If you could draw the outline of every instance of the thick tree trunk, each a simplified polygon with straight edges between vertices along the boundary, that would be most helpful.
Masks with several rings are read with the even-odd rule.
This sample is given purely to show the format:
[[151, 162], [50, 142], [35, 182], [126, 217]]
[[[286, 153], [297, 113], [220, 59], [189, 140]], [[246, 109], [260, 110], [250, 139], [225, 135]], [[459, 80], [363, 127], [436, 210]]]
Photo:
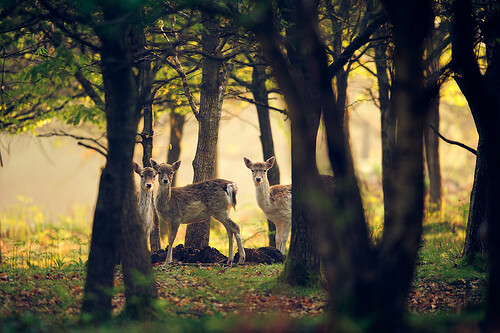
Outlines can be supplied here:
[[[193, 182], [197, 182], [210, 179], [215, 178], [215, 172], [216, 154], [220, 119], [221, 115], [221, 106], [219, 103], [219, 89], [221, 85], [219, 74], [221, 67], [221, 61], [215, 58], [208, 56], [204, 56], [202, 62], [202, 77], [200, 101], [200, 108], [197, 118], [199, 127], [198, 132], [198, 142], [195, 157], [193, 161], [194, 175]], [[203, 16], [205, 28], [202, 34], [203, 53], [210, 55], [217, 56], [216, 52], [220, 41], [218, 20], [214, 18], [211, 14], [204, 13]], [[185, 245], [199, 249], [209, 245], [210, 227], [210, 220], [199, 223], [189, 224], [186, 231]]]
[[389, 16], [389, 20], [393, 25], [395, 78], [393, 83], [390, 107], [396, 115], [397, 121], [396, 145], [394, 151], [388, 189], [394, 194], [391, 215], [385, 222], [382, 243], [378, 254], [376, 287], [372, 294], [372, 303], [378, 296], [382, 302], [378, 305], [378, 317], [373, 326], [379, 331], [399, 329], [403, 321], [403, 315], [406, 309], [406, 299], [412, 278], [421, 238], [423, 217], [424, 195], [423, 166], [423, 137], [426, 114], [431, 97], [424, 87], [423, 62], [423, 43], [428, 34], [431, 18], [431, 10], [430, 1], [420, 2], [385, 0], [384, 4]]
[[[317, 75], [308, 68], [311, 52], [302, 46], [306, 37], [300, 27], [302, 14], [299, 9], [300, 5], [293, 1], [283, 0], [280, 6], [286, 6], [289, 10], [283, 13], [283, 17], [286, 22], [287, 54], [289, 61], [288, 75], [295, 85], [287, 94], [297, 94], [292, 101], [291, 96], [287, 96], [287, 105], [291, 113], [292, 185], [292, 224], [290, 245], [284, 268], [280, 278], [284, 282], [293, 285], [312, 285], [318, 283], [320, 275], [320, 260], [317, 247], [316, 235], [311, 219], [317, 218], [312, 202], [316, 196], [316, 191], [321, 191], [316, 163], [316, 141], [321, 113], [320, 93], [315, 86], [307, 84], [309, 78]], [[283, 76], [279, 81], [282, 90], [284, 86]]]
[[[479, 137], [474, 185], [471, 197], [468, 232], [466, 239], [473, 237], [477, 240], [470, 243], [483, 242], [482, 233], [486, 234], [489, 268], [488, 290], [486, 312], [487, 331], [497, 331], [500, 326], [500, 245], [498, 241], [500, 237], [500, 210], [497, 203], [500, 199], [500, 174], [494, 170], [494, 166], [500, 165], [500, 157], [498, 153], [500, 125], [500, 72], [500, 8], [496, 6], [490, 6], [485, 9], [483, 26], [488, 27], [480, 32], [485, 41], [486, 49], [487, 68], [483, 73], [476, 58], [475, 47], [476, 22], [474, 22], [473, 8], [470, 0], [455, 0], [454, 5], [454, 15], [452, 41], [452, 53], [454, 68], [457, 74], [455, 79], [467, 100], [478, 131]], [[481, 203], [477, 201], [482, 197], [486, 201]], [[470, 259], [475, 255], [469, 254]]]
[[[105, 22], [123, 22], [119, 24], [105, 24], [106, 29], [96, 31], [102, 43], [102, 70], [106, 101], [108, 149], [107, 162], [101, 176], [98, 199], [95, 211], [82, 310], [82, 318], [89, 314], [94, 322], [111, 317], [111, 299], [115, 266], [121, 258], [125, 282], [126, 310], [132, 317], [144, 317], [151, 312], [151, 302], [156, 293], [148, 255], [146, 238], [142, 230], [134, 192], [134, 181], [131, 167], [135, 142], [136, 132], [140, 115], [138, 105], [138, 88], [133, 73], [132, 48], [128, 43], [132, 29], [122, 17], [136, 16], [121, 8], [103, 7]], [[148, 282], [144, 284], [144, 279], [137, 280], [137, 274], [146, 277]]]
[[[259, 125], [261, 135], [260, 136], [264, 161], [275, 155], [269, 111], [269, 103], [267, 90], [265, 84], [266, 80], [265, 65], [257, 65], [253, 67], [252, 78], [252, 84], [249, 86], [256, 102]], [[280, 173], [277, 160], [267, 174], [270, 185], [275, 185], [280, 183]], [[276, 247], [276, 236], [275, 238], [276, 227], [272, 221], [268, 220], [268, 232], [269, 246]]]
[[[489, 167], [486, 161], [484, 150], [484, 139], [480, 137], [477, 149], [476, 165], [472, 190], [471, 191], [469, 213], [467, 225], [463, 256], [468, 263], [473, 264], [477, 262], [482, 262], [487, 253], [487, 226], [486, 219], [487, 205], [489, 201], [487, 195], [490, 182], [489, 175]], [[478, 256], [484, 257], [479, 258]]]

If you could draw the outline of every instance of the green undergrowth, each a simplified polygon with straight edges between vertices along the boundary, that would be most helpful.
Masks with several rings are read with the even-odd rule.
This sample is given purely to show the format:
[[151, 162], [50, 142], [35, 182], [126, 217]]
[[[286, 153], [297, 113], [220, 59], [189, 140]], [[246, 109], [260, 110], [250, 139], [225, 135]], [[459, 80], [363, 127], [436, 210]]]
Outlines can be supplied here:
[[[177, 265], [153, 268], [159, 297], [156, 306], [159, 312], [158, 320], [142, 323], [127, 322], [119, 317], [125, 303], [124, 290], [120, 269], [117, 270], [113, 293], [113, 320], [98, 328], [99, 332], [238, 332], [261, 332], [315, 331], [326, 319], [327, 293], [319, 287], [292, 287], [282, 284], [278, 278], [284, 268], [282, 264], [233, 266]], [[85, 262], [88, 244], [84, 241], [88, 232], [85, 228], [69, 229], [64, 224], [83, 220], [81, 212], [65, 219], [59, 218], [55, 224], [48, 223], [51, 219], [34, 210], [28, 210], [29, 214], [17, 215], [12, 212], [2, 215], [3, 264], [0, 264], [0, 332], [96, 332], [96, 327], [82, 327], [79, 322], [86, 273]], [[462, 258], [467, 212], [465, 203], [454, 207], [450, 206], [439, 213], [427, 214], [424, 219], [422, 242], [417, 261], [410, 302], [416, 310], [411, 310], [408, 319], [414, 332], [446, 332], [457, 328], [477, 327], [483, 315], [479, 308], [458, 307], [451, 305], [441, 310], [442, 303], [449, 300], [458, 288], [468, 295], [483, 287], [487, 276], [485, 266], [467, 266]], [[374, 198], [371, 208], [367, 208], [370, 234], [374, 242], [380, 239], [383, 226], [380, 216], [380, 209]], [[436, 291], [442, 291], [442, 299], [436, 296]], [[16, 223], [22, 218], [27, 219], [23, 224]]]

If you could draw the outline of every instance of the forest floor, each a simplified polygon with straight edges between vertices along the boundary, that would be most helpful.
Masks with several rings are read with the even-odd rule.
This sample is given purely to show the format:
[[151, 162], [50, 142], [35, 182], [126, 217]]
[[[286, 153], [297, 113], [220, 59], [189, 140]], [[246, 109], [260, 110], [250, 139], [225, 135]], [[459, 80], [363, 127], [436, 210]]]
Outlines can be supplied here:
[[[243, 265], [228, 266], [224, 264], [226, 258], [212, 247], [200, 253], [178, 246], [174, 252], [175, 263], [163, 267], [161, 263], [165, 253], [158, 253], [158, 257], [152, 259], [158, 295], [158, 319], [145, 323], [133, 323], [121, 320], [120, 314], [125, 304], [123, 279], [119, 268], [115, 276], [112, 303], [115, 319], [101, 328], [100, 332], [163, 332], [168, 328], [169, 332], [311, 332], [320, 330], [327, 317], [328, 307], [328, 296], [322, 287], [304, 288], [285, 286], [277, 280], [284, 266], [275, 252], [259, 249], [247, 250], [247, 262]], [[428, 218], [424, 226], [424, 237], [417, 262], [415, 276], [408, 297], [408, 320], [410, 332], [480, 332], [479, 324], [483, 316], [482, 312], [487, 275], [484, 268], [464, 265], [461, 258], [464, 230], [463, 223], [449, 221], [443, 224], [443, 218], [435, 221]], [[0, 332], [40, 332], [95, 331], [95, 328], [82, 327], [79, 321], [86, 273], [85, 262], [73, 260], [69, 262], [52, 259], [53, 265], [47, 267], [31, 266], [19, 267], [5, 263], [0, 265]], [[344, 322], [342, 332], [363, 332], [362, 323]], [[377, 233], [372, 231], [375, 243]]]
[[[158, 265], [154, 268], [159, 299], [158, 305], [166, 316], [155, 323], [149, 323], [159, 329], [168, 323], [169, 331], [176, 332], [217, 331], [235, 331], [237, 326], [245, 332], [261, 331], [278, 332], [313, 330], [324, 321], [327, 308], [327, 294], [320, 288], [291, 288], [278, 284], [277, 279], [282, 269], [282, 264], [250, 264], [231, 267], [219, 264], [174, 264], [164, 267]], [[74, 267], [66, 266], [59, 268], [0, 269], [0, 332], [41, 331], [53, 332], [79, 329], [78, 322], [84, 285], [85, 271], [84, 266]], [[438, 332], [451, 330], [460, 331], [466, 327], [469, 332], [479, 331], [478, 323], [485, 279], [479, 278], [439, 281], [416, 278], [408, 297], [410, 319], [420, 331]], [[115, 282], [115, 293], [112, 301], [114, 313], [118, 315], [125, 305], [121, 272], [117, 271]], [[433, 315], [443, 319], [441, 325], [430, 330], [426, 323]], [[116, 329], [123, 330], [123, 324], [117, 324]]]

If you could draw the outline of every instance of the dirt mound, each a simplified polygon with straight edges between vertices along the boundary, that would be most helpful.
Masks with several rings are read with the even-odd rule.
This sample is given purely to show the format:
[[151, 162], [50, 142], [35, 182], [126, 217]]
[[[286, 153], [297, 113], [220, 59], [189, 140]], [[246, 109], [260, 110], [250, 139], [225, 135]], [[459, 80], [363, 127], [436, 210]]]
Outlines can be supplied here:
[[[262, 247], [257, 249], [245, 248], [245, 252], [246, 256], [245, 263], [258, 263], [269, 264], [280, 263], [284, 262], [286, 257], [276, 248], [272, 247]], [[239, 258], [239, 253], [235, 254], [234, 262], [238, 262]]]
[[[227, 257], [220, 253], [217, 249], [207, 246], [201, 250], [188, 247], [184, 247], [183, 243], [178, 245], [179, 246], [174, 247], [172, 255], [174, 261], [185, 263], [227, 263]], [[152, 263], [163, 263], [166, 259], [167, 254], [165, 250], [160, 250], [151, 255]]]
[[[178, 262], [187, 263], [214, 263], [225, 264], [228, 258], [222, 254], [217, 249], [207, 246], [201, 250], [190, 248], [180, 244], [173, 249], [173, 260]], [[260, 247], [262, 248], [255, 249], [245, 248], [246, 256], [245, 263], [258, 263], [271, 264], [284, 262], [285, 257], [278, 249], [271, 247]], [[153, 264], [159, 263], [163, 263], [166, 259], [167, 252], [165, 250], [161, 249], [151, 255], [151, 260]], [[236, 253], [234, 263], [238, 262], [239, 257], [239, 253]]]

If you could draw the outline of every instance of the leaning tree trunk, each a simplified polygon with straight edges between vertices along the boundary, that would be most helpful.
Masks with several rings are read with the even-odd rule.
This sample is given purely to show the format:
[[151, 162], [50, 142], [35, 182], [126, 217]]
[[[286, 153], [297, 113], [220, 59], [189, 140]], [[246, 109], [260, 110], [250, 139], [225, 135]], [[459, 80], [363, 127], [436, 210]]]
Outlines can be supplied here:
[[[156, 296], [156, 291], [152, 277], [151, 265], [147, 253], [147, 242], [141, 225], [135, 194], [133, 174], [131, 167], [135, 143], [136, 132], [140, 115], [138, 107], [138, 89], [133, 71], [132, 48], [128, 41], [134, 41], [134, 33], [142, 33], [133, 29], [124, 18], [132, 17], [138, 19], [136, 13], [140, 13], [140, 8], [127, 9], [116, 7], [105, 7], [103, 8], [104, 28], [95, 28], [102, 44], [101, 63], [105, 95], [108, 147], [107, 161], [101, 176], [98, 198], [95, 211], [82, 310], [83, 315], [90, 314], [92, 320], [97, 321], [111, 317], [111, 300], [115, 267], [121, 259], [124, 276], [126, 301], [126, 311], [133, 317], [146, 317], [152, 310], [152, 298]], [[137, 279], [138, 274], [146, 278]]]
[[[202, 50], [205, 55], [202, 60], [202, 76], [200, 102], [200, 109], [196, 116], [198, 123], [198, 140], [196, 152], [193, 162], [194, 174], [193, 182], [198, 182], [210, 179], [215, 178], [215, 169], [217, 145], [220, 119], [221, 115], [221, 108], [219, 102], [219, 89], [221, 85], [219, 74], [222, 65], [221, 61], [215, 58], [217, 56], [216, 52], [220, 42], [218, 20], [211, 14], [203, 13], [203, 16], [205, 28], [202, 34]], [[204, 222], [189, 224], [186, 231], [185, 245], [193, 248], [200, 249], [209, 245], [210, 229], [210, 218]]]
[[[254, 97], [256, 103], [259, 125], [261, 136], [260, 135], [264, 161], [275, 155], [270, 118], [268, 94], [265, 84], [266, 80], [265, 65], [257, 65], [253, 67], [252, 78], [252, 84], [250, 85], [250, 89]], [[274, 166], [269, 170], [267, 174], [270, 185], [275, 185], [280, 183], [280, 174], [278, 162], [275, 162]], [[268, 220], [268, 227], [269, 231], [268, 236], [269, 242], [269, 246], [276, 247], [276, 237], [275, 239], [276, 226], [272, 221]]]

